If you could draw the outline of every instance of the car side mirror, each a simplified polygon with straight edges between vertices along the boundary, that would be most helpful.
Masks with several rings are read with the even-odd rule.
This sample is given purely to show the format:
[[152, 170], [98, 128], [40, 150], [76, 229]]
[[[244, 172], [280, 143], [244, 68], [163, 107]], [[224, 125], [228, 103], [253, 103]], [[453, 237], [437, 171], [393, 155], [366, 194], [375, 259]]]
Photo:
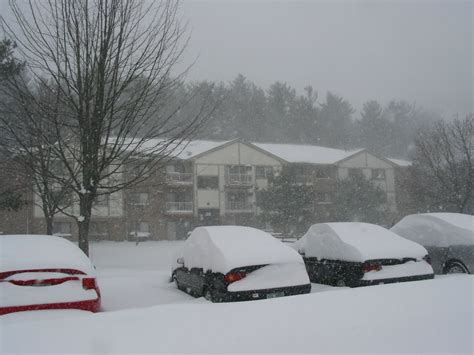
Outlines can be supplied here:
[[177, 259], [177, 263], [181, 265], [184, 265], [184, 258], [180, 257]]

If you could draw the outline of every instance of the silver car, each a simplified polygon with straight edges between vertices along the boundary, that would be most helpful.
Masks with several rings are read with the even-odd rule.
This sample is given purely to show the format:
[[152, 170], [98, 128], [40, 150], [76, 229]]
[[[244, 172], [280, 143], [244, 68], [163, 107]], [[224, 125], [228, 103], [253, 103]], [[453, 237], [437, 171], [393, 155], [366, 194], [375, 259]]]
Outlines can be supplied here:
[[417, 214], [407, 216], [390, 229], [399, 235], [422, 245], [427, 249], [431, 257], [433, 269], [436, 274], [457, 273], [474, 273], [474, 216], [455, 213], [429, 213], [425, 214]]

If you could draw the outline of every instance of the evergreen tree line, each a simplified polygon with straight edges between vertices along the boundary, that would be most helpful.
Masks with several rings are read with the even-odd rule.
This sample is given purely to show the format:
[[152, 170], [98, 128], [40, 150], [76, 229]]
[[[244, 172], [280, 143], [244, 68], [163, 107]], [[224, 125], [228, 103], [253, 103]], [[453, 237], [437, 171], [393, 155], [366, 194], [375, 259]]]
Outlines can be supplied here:
[[[288, 84], [277, 81], [265, 89], [257, 85], [242, 75], [238, 75], [231, 83], [197, 82], [185, 85], [178, 92], [173, 101], [179, 101], [186, 97], [193, 97], [179, 114], [184, 116], [188, 115], [205, 100], [219, 103], [205, 126], [198, 134], [197, 138], [222, 140], [240, 138], [250, 141], [321, 145], [340, 149], [366, 148], [375, 154], [408, 159], [416, 131], [436, 120], [440, 119], [439, 115], [404, 101], [391, 101], [384, 105], [375, 100], [370, 100], [364, 103], [361, 112], [357, 113], [349, 101], [329, 91], [324, 98], [320, 98], [317, 92], [310, 86], [304, 87], [304, 93], [300, 94]], [[200, 92], [205, 92], [207, 96], [202, 96]]]

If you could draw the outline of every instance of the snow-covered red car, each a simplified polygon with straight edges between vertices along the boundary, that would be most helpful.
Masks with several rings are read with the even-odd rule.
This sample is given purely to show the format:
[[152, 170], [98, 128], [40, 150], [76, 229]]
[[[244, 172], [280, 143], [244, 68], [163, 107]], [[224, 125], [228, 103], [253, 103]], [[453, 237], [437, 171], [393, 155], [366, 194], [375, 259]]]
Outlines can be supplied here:
[[352, 222], [342, 223], [322, 223], [313, 225], [302, 238], [292, 245], [303, 257], [311, 282], [340, 286], [354, 287], [396, 282], [432, 279], [434, 276], [427, 250], [422, 246], [399, 236], [384, 228], [373, 224]]
[[253, 300], [308, 293], [312, 288], [301, 256], [294, 250], [267, 233], [254, 228], [237, 226], [211, 226], [195, 228], [187, 239], [175, 266], [173, 267], [171, 279], [175, 282], [178, 288], [196, 297], [204, 296], [208, 300], [215, 302]]
[[390, 229], [401, 236], [424, 246], [428, 251], [432, 261], [433, 268], [436, 274], [457, 273], [474, 273], [474, 216], [470, 215], [454, 213], [428, 213], [424, 214], [416, 214], [407, 216]]
[[95, 274], [95, 270], [89, 258], [75, 245], [69, 241], [59, 237], [42, 235], [0, 235], [0, 315], [16, 312], [24, 311], [54, 309], [77, 309], [95, 312], [100, 310], [101, 297]]

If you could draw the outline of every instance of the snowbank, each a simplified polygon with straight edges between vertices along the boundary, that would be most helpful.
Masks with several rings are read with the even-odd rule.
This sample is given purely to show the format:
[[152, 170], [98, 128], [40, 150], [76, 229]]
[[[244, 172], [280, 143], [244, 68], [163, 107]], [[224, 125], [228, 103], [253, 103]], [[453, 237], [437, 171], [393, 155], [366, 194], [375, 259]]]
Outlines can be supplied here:
[[[92, 314], [66, 313], [62, 318], [55, 313], [40, 313], [36, 320], [25, 321], [25, 315], [15, 314], [0, 317], [1, 340], [0, 353], [198, 353], [388, 353], [470, 353], [474, 351], [472, 339], [474, 312], [473, 294], [474, 286], [474, 276], [462, 275], [432, 280], [317, 293], [259, 301], [215, 304], [207, 302], [179, 303], [132, 310]], [[18, 321], [16, 316], [23, 317], [23, 321]]]
[[474, 216], [454, 213], [432, 213], [430, 214], [418, 214], [406, 216], [391, 229], [394, 233], [428, 247], [446, 247], [454, 245], [474, 245]]
[[297, 242], [294, 244], [294, 248], [305, 254], [306, 257], [316, 257], [319, 259], [327, 259], [360, 262], [376, 259], [388, 259], [392, 258], [397, 259], [409, 257], [419, 259], [428, 254], [425, 248], [418, 244], [405, 239], [386, 229], [376, 225], [365, 223], [347, 222], [349, 223], [322, 223], [311, 226], [307, 233]]
[[58, 268], [79, 270], [89, 275], [94, 275], [95, 271], [88, 257], [75, 245], [69, 241], [59, 237], [43, 235], [0, 235], [0, 272], [37, 269], [54, 269]]
[[284, 263], [303, 263], [301, 256], [291, 248], [282, 243], [269, 234], [260, 230], [248, 227], [234, 226], [214, 226], [210, 227], [199, 227], [194, 230], [184, 244], [184, 247], [181, 254], [184, 259], [185, 266], [188, 268], [198, 267], [215, 272], [220, 272], [224, 274], [237, 267], [267, 264]]

